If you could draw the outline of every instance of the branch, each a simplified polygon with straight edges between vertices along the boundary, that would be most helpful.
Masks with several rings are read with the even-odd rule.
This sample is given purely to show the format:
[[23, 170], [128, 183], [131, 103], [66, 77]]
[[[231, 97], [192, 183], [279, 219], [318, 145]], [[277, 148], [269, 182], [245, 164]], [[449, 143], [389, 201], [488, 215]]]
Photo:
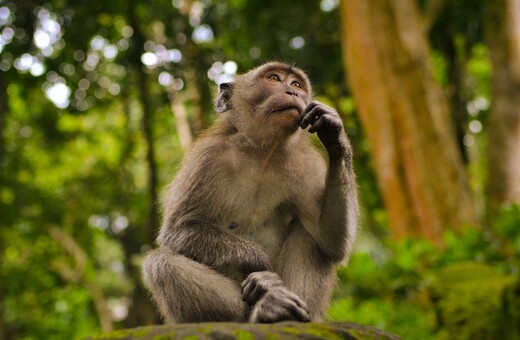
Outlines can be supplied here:
[[66, 281], [74, 283], [81, 283], [89, 292], [93, 300], [103, 332], [112, 331], [113, 327], [111, 315], [106, 299], [102, 290], [97, 283], [85, 277], [86, 269], [88, 258], [85, 252], [81, 247], [70, 235], [55, 227], [52, 227], [49, 232], [50, 236], [62, 247], [65, 252], [72, 256], [76, 263], [76, 268], [70, 268], [65, 261], [56, 260], [51, 264], [54, 270]]
[[178, 134], [181, 146], [184, 152], [190, 149], [193, 142], [193, 138], [189, 124], [186, 109], [181, 99], [177, 97], [181, 94], [176, 91], [170, 86], [168, 90], [168, 95], [172, 112], [173, 112], [176, 124]]
[[67, 281], [77, 283], [83, 278], [85, 271], [87, 260], [86, 254], [73, 238], [58, 228], [51, 228], [49, 232], [50, 236], [70, 255], [72, 256], [76, 263], [76, 267], [73, 269], [68, 266], [64, 261], [56, 260], [51, 264], [61, 277]]

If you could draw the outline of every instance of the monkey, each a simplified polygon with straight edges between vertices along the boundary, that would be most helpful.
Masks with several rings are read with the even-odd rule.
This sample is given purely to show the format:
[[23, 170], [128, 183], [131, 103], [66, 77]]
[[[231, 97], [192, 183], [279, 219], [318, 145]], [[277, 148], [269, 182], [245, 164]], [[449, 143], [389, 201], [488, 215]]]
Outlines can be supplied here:
[[[175, 178], [167, 187], [163, 202], [163, 222], [157, 238], [158, 247], [147, 253], [143, 265], [143, 280], [165, 321], [169, 323], [208, 322], [237, 322], [270, 323], [282, 321], [318, 322], [324, 318], [335, 283], [337, 267], [346, 262], [352, 250], [358, 223], [358, 199], [352, 160], [352, 148], [339, 115], [333, 108], [314, 100], [309, 78], [299, 67], [279, 62], [269, 62], [236, 77], [232, 82], [220, 84], [216, 104], [217, 118], [212, 127], [202, 134], [184, 158]], [[321, 152], [311, 141], [314, 132], [323, 146]]]

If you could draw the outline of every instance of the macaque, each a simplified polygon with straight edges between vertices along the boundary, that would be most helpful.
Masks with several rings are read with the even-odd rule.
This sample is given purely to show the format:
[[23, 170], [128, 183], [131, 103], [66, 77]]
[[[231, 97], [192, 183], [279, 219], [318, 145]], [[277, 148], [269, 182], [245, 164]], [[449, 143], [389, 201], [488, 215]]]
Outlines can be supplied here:
[[[340, 117], [335, 110], [313, 99], [310, 81], [302, 70], [286, 63], [269, 62], [235, 78], [234, 82], [221, 84], [215, 107], [219, 115], [213, 127], [201, 135], [190, 152], [186, 156], [176, 177], [167, 189], [163, 205], [164, 219], [157, 241], [159, 247], [147, 254], [144, 264], [144, 280], [166, 322], [202, 322], [219, 321], [268, 323], [291, 320], [305, 322], [322, 320], [335, 284], [337, 266], [345, 263], [352, 249], [356, 234], [358, 214], [357, 192], [352, 163], [352, 151]], [[316, 133], [326, 152], [319, 152], [312, 143], [311, 133]]]

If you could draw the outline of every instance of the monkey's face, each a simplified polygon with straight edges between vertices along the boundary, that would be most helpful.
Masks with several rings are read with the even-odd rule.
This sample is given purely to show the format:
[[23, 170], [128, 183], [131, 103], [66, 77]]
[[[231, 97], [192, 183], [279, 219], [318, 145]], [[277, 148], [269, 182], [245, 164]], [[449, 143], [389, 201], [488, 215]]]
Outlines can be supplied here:
[[271, 62], [256, 68], [243, 75], [237, 76], [234, 82], [220, 84], [216, 105], [217, 112], [224, 113], [223, 118], [233, 121], [234, 125], [249, 135], [261, 135], [263, 140], [267, 140], [289, 135], [298, 130], [298, 125], [301, 113], [310, 102], [312, 98], [312, 91], [310, 83], [304, 72], [297, 68], [287, 64], [275, 62]]
[[240, 125], [255, 125], [256, 130], [259, 124], [263, 125], [263, 131], [268, 132], [267, 128], [280, 131], [292, 132], [297, 130], [300, 114], [310, 101], [312, 96], [311, 84], [304, 72], [297, 68], [283, 63], [272, 62], [263, 65], [237, 77], [234, 83], [224, 83], [220, 85], [220, 90], [216, 105], [217, 112], [222, 113], [228, 111], [233, 111], [231, 117], [241, 122]]
[[309, 102], [310, 94], [310, 85], [305, 75], [300, 71], [288, 65], [276, 63], [271, 63], [263, 66], [251, 74], [245, 75], [250, 77], [249, 82], [252, 90], [247, 101], [251, 104], [253, 114], [267, 123], [296, 130], [297, 128], [300, 114]]

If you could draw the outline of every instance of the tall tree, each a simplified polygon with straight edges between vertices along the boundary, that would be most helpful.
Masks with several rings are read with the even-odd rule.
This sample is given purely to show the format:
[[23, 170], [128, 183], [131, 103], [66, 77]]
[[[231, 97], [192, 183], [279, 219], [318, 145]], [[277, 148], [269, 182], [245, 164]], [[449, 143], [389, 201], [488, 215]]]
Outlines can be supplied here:
[[5, 123], [8, 112], [7, 92], [7, 88], [4, 73], [0, 71], [0, 169], [2, 168], [4, 157], [4, 133]]
[[375, 170], [389, 217], [392, 230], [396, 237], [413, 236], [423, 236], [438, 243], [442, 243], [442, 232], [446, 228], [477, 222], [461, 155], [457, 148], [447, 103], [440, 87], [434, 79], [429, 55], [430, 49], [426, 38], [425, 25], [414, 0], [367, 2], [363, 0], [341, 1], [341, 15], [343, 34], [343, 57], [354, 98], [357, 103], [358, 111], [372, 151]]
[[492, 211], [498, 208], [500, 204], [509, 201], [520, 203], [520, 0], [494, 0], [488, 2], [486, 24], [486, 36], [493, 68], [491, 84], [492, 96], [491, 111], [488, 122], [488, 191], [489, 205]]
[[158, 172], [155, 154], [155, 146], [153, 132], [153, 114], [149, 99], [150, 99], [148, 77], [143, 68], [141, 61], [141, 56], [144, 52], [143, 47], [145, 43], [146, 39], [141, 30], [140, 24], [136, 9], [136, 1], [134, 0], [128, 2], [129, 14], [129, 20], [134, 32], [134, 39], [135, 43], [132, 55], [131, 62], [132, 67], [137, 74], [137, 81], [139, 98], [143, 115], [142, 122], [143, 134], [145, 138], [147, 146], [146, 156], [148, 171], [149, 217], [145, 240], [149, 244], [153, 244], [155, 237], [155, 232], [159, 223], [158, 211], [156, 206], [158, 199], [157, 189], [158, 185]]

